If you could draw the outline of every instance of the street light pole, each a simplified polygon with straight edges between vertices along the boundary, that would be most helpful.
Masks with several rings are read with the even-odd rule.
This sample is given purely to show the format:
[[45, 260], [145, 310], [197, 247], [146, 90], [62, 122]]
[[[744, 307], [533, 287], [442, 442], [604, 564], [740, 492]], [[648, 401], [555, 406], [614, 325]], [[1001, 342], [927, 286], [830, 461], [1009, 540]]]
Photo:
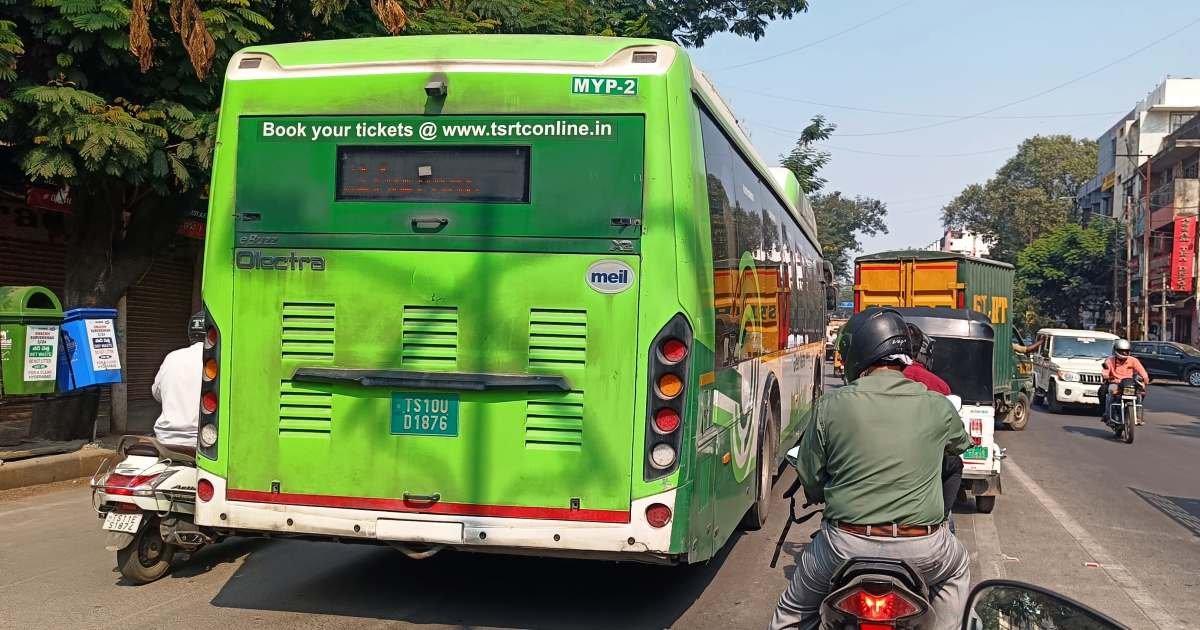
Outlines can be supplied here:
[[1144, 195], [1145, 205], [1143, 213], [1143, 241], [1142, 254], [1143, 262], [1142, 277], [1143, 303], [1142, 334], [1141, 338], [1145, 341], [1148, 337], [1150, 310], [1149, 280], [1150, 262], [1150, 234], [1152, 222], [1151, 217], [1151, 170], [1152, 156], [1147, 156], [1144, 180]]

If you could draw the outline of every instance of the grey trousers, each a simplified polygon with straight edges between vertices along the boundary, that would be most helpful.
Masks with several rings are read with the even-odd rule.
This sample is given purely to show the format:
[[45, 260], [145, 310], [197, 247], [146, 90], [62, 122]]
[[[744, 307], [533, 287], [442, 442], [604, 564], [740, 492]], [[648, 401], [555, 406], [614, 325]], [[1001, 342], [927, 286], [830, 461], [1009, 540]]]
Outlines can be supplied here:
[[836, 528], [824, 521], [816, 536], [800, 555], [791, 583], [782, 595], [770, 625], [769, 630], [791, 629], [814, 630], [819, 627], [820, 604], [831, 588], [830, 582], [836, 570], [850, 557], [882, 557], [908, 560], [923, 577], [930, 590], [932, 618], [926, 627], [930, 630], [954, 630], [959, 628], [970, 590], [969, 553], [946, 526], [929, 536], [901, 538], [859, 536]]

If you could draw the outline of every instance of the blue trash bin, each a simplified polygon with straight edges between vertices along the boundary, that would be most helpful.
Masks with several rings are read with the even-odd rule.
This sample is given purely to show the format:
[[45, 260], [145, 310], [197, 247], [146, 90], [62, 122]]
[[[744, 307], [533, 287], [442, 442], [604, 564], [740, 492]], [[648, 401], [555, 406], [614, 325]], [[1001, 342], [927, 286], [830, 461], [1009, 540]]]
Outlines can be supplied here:
[[116, 310], [101, 308], [77, 308], [65, 311], [61, 332], [57, 385], [59, 391], [66, 392], [94, 386], [122, 382], [122, 373], [115, 330]]

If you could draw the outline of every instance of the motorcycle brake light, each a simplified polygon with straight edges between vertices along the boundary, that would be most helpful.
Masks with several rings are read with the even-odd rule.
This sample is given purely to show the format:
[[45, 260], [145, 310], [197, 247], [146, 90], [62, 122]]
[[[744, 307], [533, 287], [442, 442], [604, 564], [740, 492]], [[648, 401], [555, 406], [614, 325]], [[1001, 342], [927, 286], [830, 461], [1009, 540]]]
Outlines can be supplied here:
[[[897, 620], [920, 612], [918, 605], [910, 601], [905, 597], [895, 591], [891, 591], [878, 595], [873, 595], [860, 588], [852, 591], [835, 603], [834, 607], [842, 611], [853, 615], [860, 620], [875, 622], [893, 622]], [[870, 627], [865, 624], [859, 627]]]

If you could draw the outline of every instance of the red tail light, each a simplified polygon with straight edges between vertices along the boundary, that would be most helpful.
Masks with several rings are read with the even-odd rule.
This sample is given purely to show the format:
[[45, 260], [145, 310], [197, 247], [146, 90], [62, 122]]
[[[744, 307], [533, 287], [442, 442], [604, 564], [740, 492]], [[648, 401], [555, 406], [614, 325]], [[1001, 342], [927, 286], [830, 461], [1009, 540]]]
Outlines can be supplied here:
[[676, 410], [668, 408], [657, 410], [654, 420], [655, 428], [662, 433], [670, 433], [676, 430], [681, 424], [681, 418]]
[[207, 479], [201, 479], [197, 484], [197, 495], [200, 501], [207, 502], [213, 498], [215, 491], [215, 489], [211, 481]]
[[218, 332], [215, 326], [211, 325], [207, 328], [205, 342], [205, 348], [210, 349], [216, 347], [219, 339], [218, 336]]
[[[880, 595], [873, 595], [860, 588], [846, 595], [833, 606], [839, 610], [854, 615], [860, 620], [876, 622], [893, 622], [899, 619], [918, 613], [920, 610], [917, 605], [895, 591], [890, 591]], [[866, 623], [861, 628], [869, 627]]]
[[201, 409], [207, 414], [211, 414], [215, 413], [218, 407], [218, 400], [215, 392], [210, 391], [203, 394], [201, 400]]
[[670, 338], [662, 342], [659, 347], [659, 351], [662, 359], [669, 364], [676, 364], [685, 359], [688, 353], [688, 347], [684, 342], [674, 338]]
[[965, 309], [965, 292], [961, 289], [957, 291], [956, 298], [956, 302], [957, 308], [961, 309]]
[[133, 496], [136, 490], [140, 489], [145, 490], [149, 488], [149, 484], [155, 480], [159, 475], [159, 473], [148, 475], [124, 475], [116, 473], [111, 473], [103, 482], [102, 489], [106, 494], [124, 496]]
[[861, 269], [856, 265], [854, 275], [853, 300], [853, 310], [856, 314], [861, 311], [861, 297], [860, 292], [857, 287], [861, 284]]
[[665, 526], [670, 522], [672, 515], [671, 509], [666, 505], [659, 503], [654, 503], [647, 507], [646, 512], [646, 517], [649, 524], [655, 528], [661, 528]]
[[982, 425], [982, 420], [978, 419], [972, 419], [970, 422], [970, 435], [973, 437], [978, 437], [982, 436], [983, 432]]

